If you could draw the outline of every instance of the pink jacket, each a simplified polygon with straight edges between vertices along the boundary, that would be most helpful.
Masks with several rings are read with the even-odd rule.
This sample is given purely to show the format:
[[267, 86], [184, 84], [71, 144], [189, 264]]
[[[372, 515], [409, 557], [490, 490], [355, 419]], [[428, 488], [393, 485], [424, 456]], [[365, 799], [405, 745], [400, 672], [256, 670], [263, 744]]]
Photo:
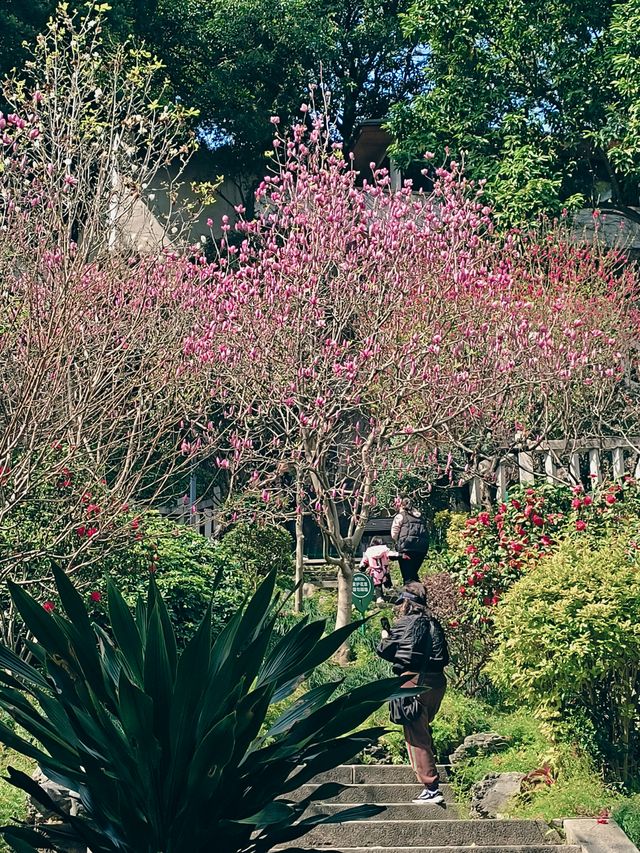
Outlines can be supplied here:
[[389, 548], [385, 545], [375, 545], [368, 548], [365, 552], [360, 562], [360, 568], [366, 568], [369, 575], [372, 577], [374, 584], [379, 585], [389, 576]]

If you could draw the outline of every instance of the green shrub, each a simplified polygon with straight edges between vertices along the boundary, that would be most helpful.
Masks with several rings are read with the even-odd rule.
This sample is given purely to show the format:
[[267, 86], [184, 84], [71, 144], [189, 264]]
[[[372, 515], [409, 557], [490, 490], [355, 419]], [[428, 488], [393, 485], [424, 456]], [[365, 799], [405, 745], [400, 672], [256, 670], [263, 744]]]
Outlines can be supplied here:
[[435, 751], [441, 761], [448, 762], [448, 757], [463, 741], [468, 735], [490, 729], [489, 716], [489, 709], [482, 702], [468, 697], [453, 690], [447, 690], [439, 712], [432, 724], [432, 728]]
[[[110, 633], [92, 623], [82, 600], [63, 570], [53, 569], [61, 610], [49, 613], [18, 585], [10, 583], [11, 596], [35, 640], [33, 666], [0, 645], [0, 707], [30, 735], [26, 738], [12, 726], [0, 723], [0, 741], [38, 762], [44, 773], [82, 796], [84, 814], [65, 817], [68, 830], [46, 822], [35, 828], [19, 825], [2, 827], [6, 841], [25, 853], [58, 845], [63, 835], [76, 846], [89, 846], [94, 853], [154, 853], [159, 850], [209, 852], [212, 838], [227, 853], [263, 853], [276, 845], [288, 846], [315, 825], [361, 818], [380, 812], [380, 807], [363, 805], [329, 816], [319, 813], [300, 820], [310, 803], [336, 794], [341, 786], [321, 786], [300, 802], [286, 797], [319, 773], [348, 760], [382, 733], [379, 729], [357, 730], [372, 712], [401, 689], [398, 677], [371, 682], [335, 698], [336, 683], [303, 693], [265, 732], [262, 726], [270, 706], [293, 694], [305, 674], [330, 657], [357, 627], [357, 623], [323, 637], [326, 623], [301, 621], [268, 653], [269, 642], [278, 610], [273, 571], [213, 643], [208, 612], [186, 649], [179, 653], [168, 612], [152, 578], [147, 597], [132, 614], [113, 582], [108, 587]], [[8, 780], [60, 815], [64, 814], [28, 775], [10, 767]]]
[[560, 721], [578, 712], [592, 722], [598, 743], [610, 765], [623, 781], [631, 779], [637, 770], [640, 759], [638, 692], [638, 661], [640, 657], [640, 576], [637, 550], [622, 539], [609, 536], [596, 551], [586, 543], [568, 542], [514, 585], [496, 611], [497, 647], [489, 667], [489, 675], [506, 694], [537, 709], [551, 721]]
[[[130, 605], [134, 605], [138, 597], [146, 594], [150, 571], [154, 574], [157, 585], [165, 600], [180, 647], [192, 636], [203, 617], [212, 596], [214, 580], [221, 573], [213, 604], [212, 621], [214, 633], [219, 633], [255, 586], [248, 582], [239, 565], [224, 546], [206, 539], [189, 526], [175, 524], [153, 512], [146, 512], [138, 517], [138, 531], [140, 537], [108, 555], [80, 578], [86, 583], [92, 583], [99, 593], [109, 579], [113, 581]], [[97, 613], [105, 609], [97, 607]]]
[[613, 817], [636, 846], [640, 845], [640, 795], [636, 795], [620, 801], [613, 810]]
[[293, 580], [293, 540], [291, 534], [282, 526], [241, 523], [234, 526], [223, 536], [222, 543], [226, 552], [239, 566], [247, 583], [255, 584], [257, 579], [264, 577], [272, 570], [276, 571], [279, 579]]

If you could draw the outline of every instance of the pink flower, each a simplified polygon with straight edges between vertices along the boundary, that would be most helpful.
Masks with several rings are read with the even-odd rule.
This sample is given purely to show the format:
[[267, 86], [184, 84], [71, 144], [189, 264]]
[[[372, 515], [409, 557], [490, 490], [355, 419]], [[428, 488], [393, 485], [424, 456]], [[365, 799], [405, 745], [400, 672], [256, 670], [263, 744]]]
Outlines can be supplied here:
[[81, 525], [76, 528], [76, 534], [81, 537], [85, 535], [86, 531], [86, 526], [82, 525]]
[[575, 526], [576, 530], [581, 532], [585, 530], [587, 526], [586, 522], [582, 519], [578, 519], [575, 524]]
[[271, 496], [269, 491], [265, 489], [265, 490], [262, 491], [261, 496], [262, 501], [266, 503], [269, 502]]
[[55, 605], [52, 601], [48, 600], [43, 603], [43, 608], [46, 612], [51, 613], [55, 610]]
[[542, 527], [544, 523], [544, 522], [543, 518], [538, 515], [534, 514], [531, 519], [532, 523], [536, 526], [538, 527]]
[[577, 497], [572, 500], [571, 504], [572, 508], [577, 509], [579, 509], [582, 505], [582, 500]]
[[91, 537], [95, 536], [98, 532], [98, 528], [96, 527], [89, 527], [86, 532], [87, 537]]
[[611, 494], [606, 494], [604, 499], [605, 501], [608, 505], [612, 505], [616, 503], [617, 499], [615, 495]]
[[100, 602], [102, 597], [100, 592], [98, 591], [93, 591], [90, 594], [90, 600], [97, 603]]
[[593, 499], [590, 495], [586, 495], [583, 499], [583, 504], [584, 506], [588, 506], [592, 505], [593, 501]]

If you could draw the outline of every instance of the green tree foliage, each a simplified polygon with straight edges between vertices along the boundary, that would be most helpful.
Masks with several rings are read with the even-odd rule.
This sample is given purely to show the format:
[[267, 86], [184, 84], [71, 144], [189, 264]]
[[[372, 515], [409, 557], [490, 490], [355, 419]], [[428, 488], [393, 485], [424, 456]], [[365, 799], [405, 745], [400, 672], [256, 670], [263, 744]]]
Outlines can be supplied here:
[[598, 201], [604, 182], [612, 184], [612, 204], [624, 208], [637, 202], [639, 80], [637, 35], [640, 17], [638, 0], [589, 2], [570, 0], [501, 0], [489, 4], [475, 0], [415, 0], [404, 20], [407, 37], [430, 42], [426, 72], [428, 91], [394, 109], [390, 127], [398, 137], [397, 156], [406, 163], [428, 151], [441, 152], [447, 145], [455, 158], [464, 154], [470, 174], [488, 178], [486, 190], [504, 224], [520, 223], [538, 213], [557, 215], [565, 208]]
[[[323, 81], [332, 94], [332, 113], [337, 116], [337, 128], [348, 148], [352, 145], [359, 120], [386, 115], [390, 105], [422, 88], [420, 51], [415, 38], [403, 35], [399, 16], [409, 8], [409, 0], [348, 0], [343, 4], [330, 0], [239, 0], [231, 7], [221, 0], [111, 0], [108, 21], [111, 37], [121, 40], [131, 34], [144, 41], [165, 65], [176, 95], [187, 105], [198, 110], [203, 139], [215, 150], [217, 168], [230, 178], [262, 174], [264, 152], [271, 148], [272, 134], [269, 118], [278, 114], [284, 122], [296, 116], [302, 101], [309, 99], [309, 86]], [[56, 0], [11, 0], [9, 39], [0, 64], [0, 72], [24, 61], [21, 39], [33, 40], [55, 8]], [[84, 9], [82, 0], [74, 0], [69, 5]]]
[[636, 536], [625, 537], [618, 534], [603, 539], [598, 548], [587, 542], [566, 541], [557, 551], [520, 579], [507, 593], [495, 613], [497, 646], [488, 671], [495, 684], [519, 702], [537, 708], [552, 723], [578, 715], [592, 722], [599, 747], [620, 778], [628, 782], [637, 772], [640, 756], [638, 691], [639, 687], [640, 631], [637, 615], [640, 610], [640, 574]]
[[154, 853], [159, 850], [192, 853], [211, 850], [212, 838], [221, 853], [269, 851], [276, 844], [288, 845], [315, 825], [377, 814], [379, 807], [364, 805], [330, 816], [316, 810], [299, 820], [312, 802], [336, 795], [343, 785], [321, 785], [299, 803], [287, 796], [319, 773], [349, 759], [385, 730], [373, 727], [352, 734], [385, 700], [399, 691], [399, 678], [371, 682], [333, 699], [339, 681], [310, 689], [264, 729], [269, 707], [291, 695], [306, 674], [332, 655], [358, 624], [323, 637], [325, 622], [302, 620], [267, 652], [279, 608], [273, 597], [275, 573], [270, 575], [212, 645], [209, 613], [184, 651], [179, 654], [167, 609], [152, 581], [146, 603], [139, 602], [134, 617], [113, 584], [108, 589], [110, 632], [93, 625], [80, 597], [64, 572], [56, 570], [56, 587], [65, 615], [46, 611], [18, 585], [10, 585], [17, 608], [36, 640], [33, 665], [26, 664], [6, 648], [0, 648], [0, 705], [34, 740], [0, 722], [0, 739], [13, 749], [36, 760], [45, 774], [80, 794], [85, 813], [77, 816], [66, 815], [27, 774], [9, 767], [9, 780], [61, 816], [65, 824], [3, 827], [4, 836], [15, 848], [28, 853], [67, 840], [100, 853]]

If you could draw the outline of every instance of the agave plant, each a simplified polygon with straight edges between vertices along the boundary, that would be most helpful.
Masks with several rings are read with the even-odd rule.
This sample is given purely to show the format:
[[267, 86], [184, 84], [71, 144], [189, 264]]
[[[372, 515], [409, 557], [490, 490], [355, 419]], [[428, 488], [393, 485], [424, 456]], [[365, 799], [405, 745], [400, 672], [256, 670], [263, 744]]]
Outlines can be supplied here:
[[31, 663], [26, 663], [7, 648], [0, 648], [0, 705], [30, 737], [26, 737], [0, 723], [0, 741], [35, 760], [47, 777], [77, 793], [83, 807], [75, 817], [61, 810], [29, 775], [9, 767], [9, 781], [61, 818], [60, 824], [3, 826], [4, 838], [20, 853], [82, 845], [95, 853], [198, 853], [215, 849], [221, 853], [258, 853], [297, 839], [316, 824], [360, 818], [375, 812], [377, 807], [361, 806], [332, 815], [304, 816], [311, 801], [336, 795], [341, 785], [322, 785], [300, 803], [286, 796], [319, 773], [346, 761], [379, 736], [380, 728], [353, 731], [385, 700], [399, 692], [399, 679], [380, 680], [334, 698], [338, 681], [303, 692], [270, 726], [263, 725], [270, 706], [290, 696], [313, 668], [333, 655], [358, 623], [324, 636], [324, 622], [302, 620], [274, 644], [271, 639], [279, 605], [273, 595], [275, 579], [271, 574], [212, 643], [210, 610], [181, 655], [163, 601], [151, 579], [146, 602], [140, 601], [133, 614], [113, 584], [108, 589], [109, 632], [92, 623], [81, 598], [63, 571], [56, 570], [55, 579], [64, 615], [48, 612], [20, 587], [10, 583], [12, 599], [36, 642], [30, 642]]

